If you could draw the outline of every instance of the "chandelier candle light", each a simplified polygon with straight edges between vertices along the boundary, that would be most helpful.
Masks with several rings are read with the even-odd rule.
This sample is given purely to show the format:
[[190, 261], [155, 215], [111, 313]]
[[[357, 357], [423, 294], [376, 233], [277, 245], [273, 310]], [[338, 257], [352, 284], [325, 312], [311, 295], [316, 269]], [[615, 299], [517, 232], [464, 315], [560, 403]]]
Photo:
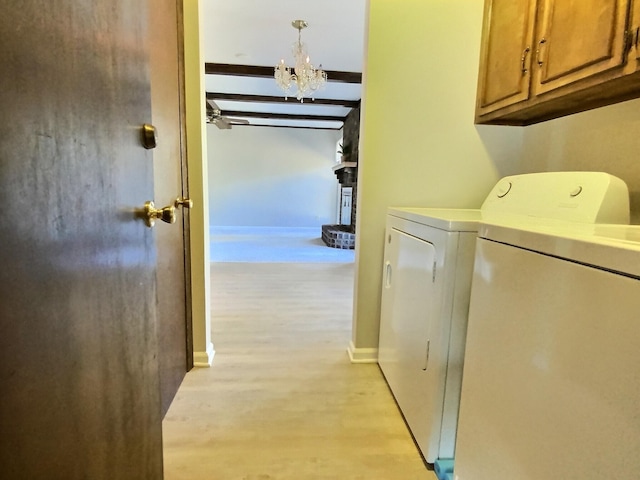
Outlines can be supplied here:
[[287, 99], [294, 86], [296, 90], [295, 95], [298, 100], [302, 103], [305, 96], [313, 95], [315, 91], [324, 87], [327, 81], [327, 74], [322, 70], [321, 65], [316, 69], [311, 63], [306, 49], [306, 45], [301, 41], [301, 30], [309, 25], [303, 20], [294, 20], [291, 25], [298, 30], [298, 41], [294, 43], [292, 49], [295, 61], [295, 66], [292, 74], [291, 69], [285, 63], [283, 58], [276, 67], [274, 75], [276, 83], [285, 93], [285, 99]]

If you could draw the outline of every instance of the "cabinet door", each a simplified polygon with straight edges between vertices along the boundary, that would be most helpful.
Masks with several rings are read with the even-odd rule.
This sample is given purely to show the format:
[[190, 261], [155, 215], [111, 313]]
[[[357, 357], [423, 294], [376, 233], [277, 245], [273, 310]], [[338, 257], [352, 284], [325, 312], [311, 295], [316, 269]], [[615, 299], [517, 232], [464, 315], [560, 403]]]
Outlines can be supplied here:
[[541, 24], [538, 32], [535, 59], [536, 64], [533, 90], [533, 94], [541, 94], [622, 65], [624, 61], [625, 47], [625, 33], [628, 14], [629, 0], [539, 0], [541, 5]]
[[510, 0], [486, 0], [485, 5], [477, 101], [477, 116], [529, 99], [529, 91], [535, 15], [535, 0], [514, 1]]

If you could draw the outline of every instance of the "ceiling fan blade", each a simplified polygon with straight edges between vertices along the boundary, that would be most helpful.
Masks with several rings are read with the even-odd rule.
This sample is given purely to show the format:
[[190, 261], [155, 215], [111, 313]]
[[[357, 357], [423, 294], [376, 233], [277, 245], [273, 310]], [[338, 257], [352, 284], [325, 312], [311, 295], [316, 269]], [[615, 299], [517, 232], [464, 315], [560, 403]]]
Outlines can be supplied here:
[[245, 119], [226, 117], [224, 117], [225, 120], [229, 122], [233, 125], [247, 125], [251, 123], [247, 120]]
[[216, 110], [220, 111], [220, 109], [218, 105], [212, 100], [206, 100], [207, 106], [207, 110]]
[[231, 124], [225, 119], [221, 117], [218, 117], [213, 119], [213, 123], [220, 129], [231, 129]]
[[206, 100], [207, 114], [207, 123], [212, 123], [216, 125], [219, 129], [231, 129], [233, 125], [247, 125], [251, 123], [248, 120], [240, 118], [234, 118], [224, 117], [218, 105], [212, 100]]

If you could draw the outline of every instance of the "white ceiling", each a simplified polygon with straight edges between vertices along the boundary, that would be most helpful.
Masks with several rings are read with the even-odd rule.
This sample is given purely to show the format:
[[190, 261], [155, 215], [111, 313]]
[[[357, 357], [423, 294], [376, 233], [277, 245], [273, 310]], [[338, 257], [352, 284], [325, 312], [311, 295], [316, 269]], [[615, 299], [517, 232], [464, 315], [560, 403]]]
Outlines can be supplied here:
[[[330, 71], [362, 72], [364, 53], [365, 6], [367, 0], [204, 0], [201, 7], [204, 62], [215, 63], [274, 67], [282, 58], [290, 66], [293, 60], [290, 48], [297, 39], [298, 31], [290, 25], [293, 20], [300, 19], [308, 21], [308, 28], [302, 30], [302, 41], [306, 43], [312, 63]], [[308, 98], [302, 103], [262, 103], [215, 100], [224, 115], [226, 111], [282, 113], [310, 115], [346, 116], [350, 109], [343, 106], [314, 105]], [[264, 78], [212, 75], [205, 75], [206, 92], [236, 93], [284, 97], [283, 92], [277, 88], [272, 78]], [[326, 88], [316, 93], [315, 98], [359, 100], [362, 91], [359, 84], [332, 82], [330, 77]], [[261, 119], [245, 117], [253, 125], [303, 126], [314, 128], [341, 128], [342, 122]]]

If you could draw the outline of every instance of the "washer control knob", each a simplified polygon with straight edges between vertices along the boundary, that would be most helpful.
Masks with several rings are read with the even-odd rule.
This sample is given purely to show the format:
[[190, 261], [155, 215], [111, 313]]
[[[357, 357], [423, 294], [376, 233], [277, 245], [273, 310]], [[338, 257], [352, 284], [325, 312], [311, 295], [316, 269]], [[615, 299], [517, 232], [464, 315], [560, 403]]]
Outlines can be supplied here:
[[511, 182], [507, 182], [498, 186], [497, 192], [497, 196], [500, 198], [504, 197], [508, 194], [512, 187], [512, 183]]

